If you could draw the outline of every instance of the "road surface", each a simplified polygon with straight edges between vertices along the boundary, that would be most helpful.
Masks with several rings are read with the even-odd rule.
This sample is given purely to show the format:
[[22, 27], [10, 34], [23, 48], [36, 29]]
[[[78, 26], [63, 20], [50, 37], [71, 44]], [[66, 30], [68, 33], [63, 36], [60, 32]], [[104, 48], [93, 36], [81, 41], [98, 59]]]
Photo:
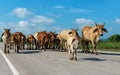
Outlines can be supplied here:
[[[20, 53], [15, 53], [13, 49], [12, 51], [11, 49], [10, 54], [5, 54], [6, 57], [14, 68], [15, 70], [11, 70], [11, 69], [7, 62], [6, 61], [4, 56], [0, 53], [0, 75], [18, 75], [13, 72], [16, 70], [16, 71], [18, 74], [19, 75], [120, 75], [120, 53], [113, 53], [99, 52], [99, 54], [97, 55], [92, 54], [88, 54], [80, 53], [80, 51], [77, 55], [78, 59], [78, 61], [73, 61], [68, 59], [68, 53], [66, 52], [62, 52], [50, 50], [48, 50], [44, 52], [39, 52], [39, 50], [21, 50]], [[0, 49], [3, 53], [3, 43], [0, 43]]]

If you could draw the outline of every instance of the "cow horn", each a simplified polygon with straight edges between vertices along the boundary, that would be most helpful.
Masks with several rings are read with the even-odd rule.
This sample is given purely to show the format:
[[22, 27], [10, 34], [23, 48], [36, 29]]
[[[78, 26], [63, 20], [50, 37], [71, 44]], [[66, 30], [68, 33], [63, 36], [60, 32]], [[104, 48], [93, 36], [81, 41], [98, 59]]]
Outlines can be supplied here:
[[105, 21], [103, 24], [104, 27], [105, 23]]
[[97, 23], [95, 22], [96, 27], [97, 25]]

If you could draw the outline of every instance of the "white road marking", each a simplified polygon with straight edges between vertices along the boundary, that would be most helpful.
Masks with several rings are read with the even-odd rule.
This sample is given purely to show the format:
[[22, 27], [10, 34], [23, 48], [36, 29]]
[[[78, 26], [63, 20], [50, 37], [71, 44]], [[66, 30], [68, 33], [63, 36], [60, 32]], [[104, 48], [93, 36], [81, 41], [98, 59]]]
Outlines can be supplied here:
[[11, 70], [13, 74], [14, 75], [20, 75], [18, 71], [15, 69], [14, 65], [12, 65], [12, 64], [5, 55], [2, 51], [1, 49], [0, 52], [6, 61]]

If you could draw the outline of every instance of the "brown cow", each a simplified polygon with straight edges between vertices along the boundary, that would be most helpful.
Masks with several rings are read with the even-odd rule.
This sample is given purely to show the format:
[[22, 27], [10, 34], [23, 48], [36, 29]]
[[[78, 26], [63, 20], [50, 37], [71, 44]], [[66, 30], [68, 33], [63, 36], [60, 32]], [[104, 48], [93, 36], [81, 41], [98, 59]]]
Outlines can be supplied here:
[[40, 50], [44, 49], [43, 50], [45, 51], [46, 50], [45, 46], [49, 41], [49, 36], [46, 31], [41, 31], [43, 32], [36, 32], [34, 35], [35, 38], [38, 44]]
[[102, 35], [103, 37], [103, 31], [106, 32], [108, 32], [104, 27], [105, 24], [96, 24], [95, 22], [95, 26], [91, 27], [92, 26], [87, 26], [83, 27], [82, 32], [82, 40], [83, 52], [88, 52], [89, 51], [88, 44], [89, 46], [89, 42], [91, 42], [93, 47], [92, 54], [95, 50], [95, 54], [97, 55], [96, 48], [96, 44], [99, 40]]
[[60, 42], [61, 48], [64, 42], [65, 45], [66, 51], [68, 47], [67, 46], [67, 42], [69, 37], [74, 37], [78, 39], [79, 41], [81, 38], [78, 33], [77, 30], [78, 29], [73, 29], [69, 30], [63, 30], [58, 36], [60, 40]]
[[22, 33], [21, 38], [20, 48], [23, 49], [25, 49], [26, 38], [25, 34]]
[[29, 46], [29, 49], [34, 49], [34, 45], [36, 45], [36, 41], [33, 35], [31, 34], [30, 33], [27, 37], [27, 43], [28, 41], [27, 49]]
[[54, 43], [54, 47], [55, 49], [59, 49], [60, 47], [60, 40], [57, 33], [56, 35], [55, 33]]
[[14, 44], [15, 52], [19, 53], [20, 46], [22, 33], [20, 32], [16, 32], [12, 34], [11, 37], [11, 43]]
[[52, 48], [53, 50], [54, 45], [55, 33], [56, 32], [50, 32], [46, 34], [48, 34], [47, 38], [48, 36], [49, 38], [49, 48]]
[[4, 31], [1, 36], [4, 44], [4, 53], [9, 53], [10, 45], [10, 40], [11, 36], [10, 29], [4, 29]]

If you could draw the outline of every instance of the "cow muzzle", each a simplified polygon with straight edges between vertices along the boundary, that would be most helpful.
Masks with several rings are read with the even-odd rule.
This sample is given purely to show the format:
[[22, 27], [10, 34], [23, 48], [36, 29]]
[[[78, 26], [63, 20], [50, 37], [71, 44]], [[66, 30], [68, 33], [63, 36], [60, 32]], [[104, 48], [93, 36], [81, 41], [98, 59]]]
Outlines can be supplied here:
[[103, 34], [100, 34], [100, 36], [103, 36]]

